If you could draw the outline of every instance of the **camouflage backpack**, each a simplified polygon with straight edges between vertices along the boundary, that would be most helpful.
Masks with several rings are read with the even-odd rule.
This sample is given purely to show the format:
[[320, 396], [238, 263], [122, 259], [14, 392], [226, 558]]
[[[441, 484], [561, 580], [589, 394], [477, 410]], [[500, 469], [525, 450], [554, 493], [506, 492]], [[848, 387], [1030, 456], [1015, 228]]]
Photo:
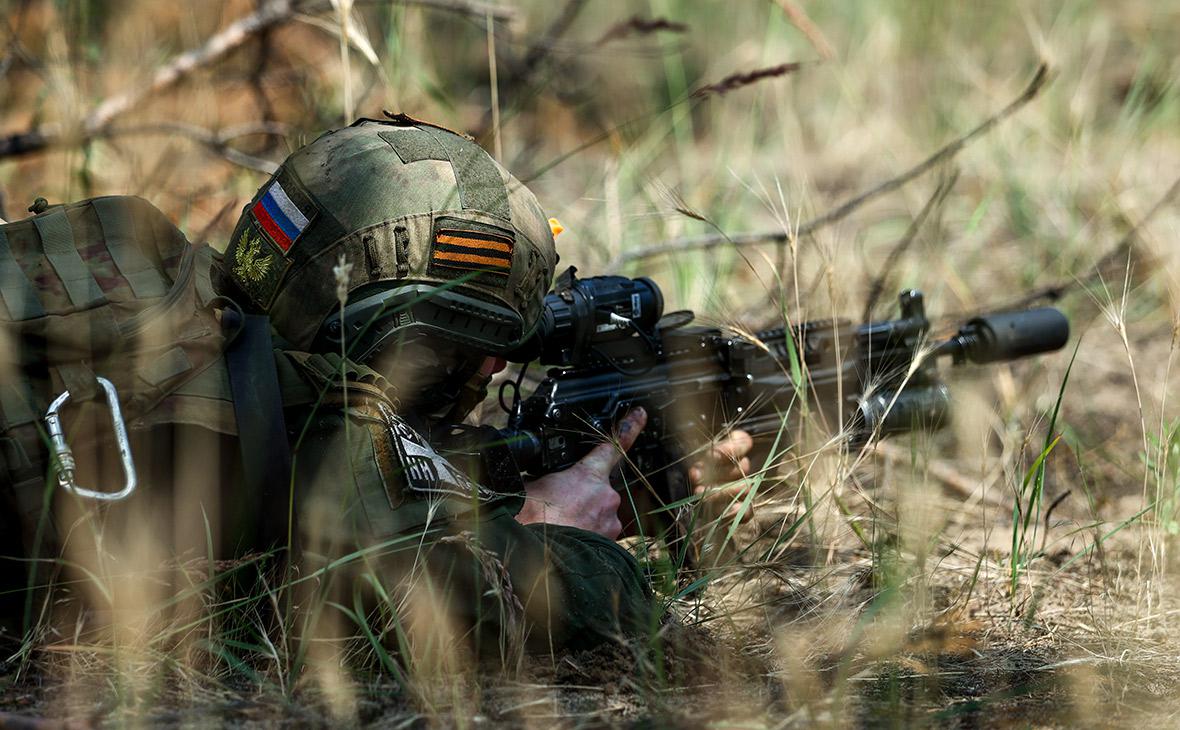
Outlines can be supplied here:
[[[209, 279], [211, 250], [206, 246], [194, 247], [162, 213], [142, 198], [112, 195], [49, 208], [26, 219], [0, 226], [0, 503], [5, 503], [6, 548], [28, 555], [38, 525], [44, 526], [49, 501], [59, 487], [98, 500], [118, 499], [135, 488], [134, 468], [126, 449], [126, 428], [145, 418], [159, 418], [162, 401], [216, 360], [223, 349], [222, 331], [210, 306], [215, 297]], [[93, 447], [98, 439], [116, 442], [123, 467], [122, 484], [75, 484], [72, 472], [73, 451]]]
[[[208, 245], [193, 245], [156, 207], [137, 197], [112, 195], [55, 207], [21, 221], [0, 225], [0, 501], [12, 500], [23, 525], [35, 524], [48, 492], [61, 488], [100, 501], [117, 499], [126, 490], [129, 474], [97, 484], [73, 484], [65, 474], [54, 430], [73, 453], [100, 448], [114, 455], [122, 431], [131, 434], [162, 424], [185, 424], [248, 441], [250, 421], [262, 421], [264, 428], [282, 420], [277, 411], [331, 401], [342, 384], [375, 398], [384, 398], [391, 386], [372, 369], [350, 362], [342, 367], [339, 356], [280, 350], [271, 342], [266, 317], [245, 314], [214, 283], [216, 255]], [[243, 396], [232, 382], [235, 360], [246, 360], [248, 394]], [[277, 389], [270, 404], [253, 398], [264, 386], [268, 369]], [[266, 336], [252, 349], [247, 341], [261, 331]], [[282, 430], [260, 436], [286, 442]], [[0, 520], [15, 513], [11, 509], [0, 513]]]

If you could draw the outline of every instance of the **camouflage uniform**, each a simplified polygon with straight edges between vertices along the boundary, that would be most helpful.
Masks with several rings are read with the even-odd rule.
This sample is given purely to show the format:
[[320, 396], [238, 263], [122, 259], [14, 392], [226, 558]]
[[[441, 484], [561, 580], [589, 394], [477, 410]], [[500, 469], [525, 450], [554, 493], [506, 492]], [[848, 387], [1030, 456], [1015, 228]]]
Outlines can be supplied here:
[[[291, 156], [245, 208], [225, 255], [225, 272], [256, 308], [267, 313], [277, 333], [293, 350], [324, 352], [325, 321], [339, 308], [337, 266], [341, 256], [353, 265], [347, 286], [349, 304], [406, 282], [457, 292], [519, 317], [519, 331], [494, 318], [478, 324], [496, 333], [481, 341], [482, 330], [398, 323], [485, 353], [496, 347], [507, 350], [529, 335], [538, 320], [557, 260], [551, 229], [534, 196], [471, 141], [447, 130], [401, 116], [388, 121], [364, 120], [325, 134]], [[549, 525], [522, 526], [513, 518], [524, 502], [521, 494], [500, 494], [476, 484], [437, 455], [405, 417], [424, 427], [435, 414], [397, 412], [393, 402], [410, 403], [416, 395], [372, 384], [385, 382], [375, 372], [355, 363], [349, 367], [370, 383], [368, 392], [351, 394], [347, 409], [296, 415], [296, 424], [311, 418], [316, 426], [294, 454], [300, 482], [308, 489], [301, 525], [309, 543], [343, 550], [394, 542], [384, 567], [397, 572], [414, 563], [399, 556], [424, 554], [434, 586], [450, 597], [448, 607], [460, 625], [476, 627], [486, 649], [491, 635], [502, 636], [503, 601], [519, 602], [530, 626], [529, 643], [535, 648], [590, 645], [648, 628], [653, 604], [635, 560], [615, 542], [579, 529]], [[507, 578], [512, 596], [487, 584], [497, 571]]]
[[[355, 574], [371, 569], [382, 576], [388, 590], [411, 574], [417, 561], [426, 567], [432, 588], [447, 597], [446, 606], [454, 625], [475, 628], [474, 639], [481, 653], [494, 652], [506, 636], [524, 628], [529, 649], [583, 648], [648, 630], [653, 615], [650, 594], [634, 560], [618, 543], [581, 529], [546, 524], [522, 525], [514, 519], [523, 501], [519, 495], [494, 495], [476, 486], [438, 457], [424, 440], [398, 416], [388, 411], [378, 397], [364, 396], [350, 389], [348, 410], [333, 408], [312, 417], [315, 425], [296, 453], [297, 482], [304, 487], [300, 517], [305, 546], [311, 551], [340, 555], [367, 548], [381, 554], [379, 560], [358, 559]], [[415, 479], [404, 476], [406, 452], [427, 455], [437, 479], [429, 483], [430, 490], [414, 489]], [[507, 617], [517, 603], [523, 608], [526, 627]], [[320, 565], [308, 562], [306, 570]]]
[[[45, 484], [49, 461], [37, 414], [63, 389], [92, 388], [96, 374], [118, 385], [142, 485], [130, 498], [98, 512], [107, 523], [106, 548], [116, 549], [120, 527], [149, 532], [171, 553], [205, 553], [202, 513], [219, 530], [222, 556], [286, 544], [288, 495], [254, 490], [237, 458], [240, 425], [223, 338], [212, 312], [242, 307], [268, 315], [276, 336], [272, 362], [286, 420], [305, 570], [345, 556], [338, 570], [360, 581], [375, 574], [390, 589], [422, 566], [458, 626], [468, 628], [482, 652], [491, 652], [508, 632], [523, 633], [532, 649], [587, 646], [648, 629], [654, 605], [634, 559], [615, 542], [574, 528], [516, 523], [522, 494], [493, 492], [445, 463], [420, 434], [434, 407], [366, 365], [339, 356], [324, 323], [340, 310], [334, 269], [342, 255], [353, 267], [345, 288], [350, 308], [407, 282], [426, 300], [432, 291], [451, 292], [453, 309], [431, 313], [417, 305], [380, 321], [390, 343], [408, 331], [489, 353], [514, 346], [534, 329], [556, 261], [552, 236], [535, 198], [472, 142], [443, 129], [401, 118], [388, 122], [365, 121], [324, 135], [289, 158], [246, 207], [223, 258], [188, 244], [155, 210], [135, 198], [76, 204], [0, 228], [0, 270], [5, 282], [0, 333], [19, 342], [68, 343], [62, 354], [42, 357], [33, 350], [5, 349], [21, 376], [0, 387], [0, 476], [8, 481], [0, 497], [17, 502], [3, 519], [18, 516], [26, 553], [46, 494], [65, 529], [87, 504]], [[101, 403], [75, 397], [80, 415], [67, 428], [80, 463], [89, 463], [96, 484], [117, 484], [121, 476], [109, 442], [87, 436], [105, 416]], [[95, 546], [77, 530], [69, 537], [73, 560], [85, 566]], [[125, 324], [148, 314], [154, 327], [125, 341]], [[105, 331], [116, 340], [96, 358], [95, 335]], [[376, 352], [389, 343], [360, 333], [355, 339]], [[354, 340], [344, 319], [345, 345]]]

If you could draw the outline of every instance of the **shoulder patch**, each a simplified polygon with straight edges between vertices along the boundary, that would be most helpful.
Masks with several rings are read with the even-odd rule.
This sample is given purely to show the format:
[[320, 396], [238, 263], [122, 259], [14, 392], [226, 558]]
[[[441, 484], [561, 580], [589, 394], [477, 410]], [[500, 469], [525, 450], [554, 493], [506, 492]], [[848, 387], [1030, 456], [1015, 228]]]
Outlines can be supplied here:
[[[488, 501], [498, 496], [494, 491], [478, 484], [452, 465], [441, 455], [431, 447], [427, 441], [384, 403], [378, 403], [391, 438], [394, 444], [401, 474], [394, 476], [393, 482], [401, 481], [410, 493], [419, 496], [453, 496], [468, 499], [475, 497], [482, 501]], [[398, 504], [399, 495], [388, 494], [391, 504]]]

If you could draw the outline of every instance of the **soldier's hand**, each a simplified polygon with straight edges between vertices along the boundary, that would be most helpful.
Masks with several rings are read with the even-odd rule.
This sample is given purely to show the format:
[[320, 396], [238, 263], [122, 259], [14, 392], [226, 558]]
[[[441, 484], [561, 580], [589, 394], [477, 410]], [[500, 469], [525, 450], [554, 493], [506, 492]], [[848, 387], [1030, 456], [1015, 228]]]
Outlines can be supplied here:
[[576, 527], [600, 534], [611, 539], [616, 539], [623, 528], [617, 513], [622, 499], [610, 484], [610, 473], [634, 443], [647, 421], [646, 412], [641, 408], [635, 408], [626, 415], [616, 429], [616, 440], [600, 444], [578, 462], [567, 469], [544, 476], [525, 485], [526, 501], [516, 519], [523, 524], [546, 523]]
[[[723, 511], [728, 518], [734, 516], [752, 485], [745, 480], [750, 471], [751, 465], [748, 455], [753, 448], [753, 440], [749, 433], [736, 429], [710, 448], [703, 458], [693, 463], [689, 469], [689, 482], [694, 494], [702, 495], [702, 500], [713, 513]], [[747, 512], [745, 518], [749, 518], [753, 513]]]

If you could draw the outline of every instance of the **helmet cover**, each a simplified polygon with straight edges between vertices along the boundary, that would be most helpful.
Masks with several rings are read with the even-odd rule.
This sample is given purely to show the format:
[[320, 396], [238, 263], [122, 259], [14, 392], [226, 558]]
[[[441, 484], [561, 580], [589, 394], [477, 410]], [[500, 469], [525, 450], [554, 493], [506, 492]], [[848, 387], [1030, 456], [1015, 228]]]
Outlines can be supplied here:
[[[375, 293], [397, 289], [403, 311], [395, 322], [413, 326], [423, 301], [449, 297], [447, 310], [434, 313], [434, 332], [487, 353], [508, 349], [531, 333], [537, 324], [557, 259], [551, 228], [534, 195], [467, 137], [399, 114], [388, 120], [361, 119], [349, 127], [328, 132], [290, 155], [245, 207], [225, 253], [226, 273], [258, 309], [268, 312], [276, 332], [298, 349], [313, 350], [321, 345], [325, 322], [340, 310], [334, 269], [341, 254], [352, 266], [347, 287], [350, 303], [373, 299]], [[489, 319], [491, 326], [462, 327], [465, 313]]]

